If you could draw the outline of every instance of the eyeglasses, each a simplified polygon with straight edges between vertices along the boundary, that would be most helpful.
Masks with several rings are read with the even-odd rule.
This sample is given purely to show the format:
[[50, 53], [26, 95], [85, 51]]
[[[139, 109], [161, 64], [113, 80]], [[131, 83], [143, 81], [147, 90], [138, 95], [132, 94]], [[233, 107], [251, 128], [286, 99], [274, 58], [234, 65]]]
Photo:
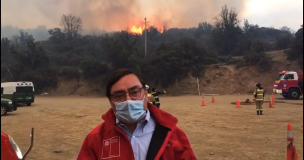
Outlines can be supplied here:
[[142, 90], [145, 88], [136, 88], [128, 90], [128, 92], [122, 91], [117, 92], [111, 95], [113, 101], [116, 102], [122, 102], [127, 100], [127, 98], [126, 94], [128, 93], [129, 97], [132, 99], [139, 99], [137, 98], [141, 97], [142, 93]]

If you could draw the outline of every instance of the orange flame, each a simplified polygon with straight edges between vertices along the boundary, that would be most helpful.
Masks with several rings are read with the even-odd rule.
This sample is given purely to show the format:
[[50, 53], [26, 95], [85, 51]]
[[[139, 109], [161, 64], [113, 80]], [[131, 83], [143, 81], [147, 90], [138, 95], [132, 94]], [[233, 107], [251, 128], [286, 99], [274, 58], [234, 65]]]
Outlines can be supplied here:
[[143, 28], [141, 27], [137, 27], [133, 26], [131, 30], [132, 33], [138, 34], [142, 34], [143, 30]]
[[[130, 32], [136, 34], [143, 34], [143, 33], [145, 29], [145, 27], [140, 27], [133, 25], [129, 31]], [[153, 26], [156, 27], [158, 31], [161, 33], [163, 33], [165, 29], [165, 26], [164, 25], [160, 25], [160, 26], [157, 27], [158, 26]], [[150, 25], [148, 23], [147, 25], [147, 29], [149, 29]]]
[[157, 30], [161, 33], [163, 33], [165, 29], [165, 26], [163, 25]]

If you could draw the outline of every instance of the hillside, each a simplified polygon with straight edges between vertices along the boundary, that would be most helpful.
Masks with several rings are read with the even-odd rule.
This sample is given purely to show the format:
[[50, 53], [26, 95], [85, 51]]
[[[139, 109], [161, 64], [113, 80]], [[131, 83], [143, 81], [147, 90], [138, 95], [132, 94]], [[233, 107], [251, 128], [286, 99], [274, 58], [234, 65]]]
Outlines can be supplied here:
[[[284, 55], [284, 51], [274, 51], [266, 53], [272, 57], [272, 62], [270, 62], [272, 66], [270, 72], [260, 72], [257, 66], [250, 66], [238, 68], [232, 65], [212, 66], [208, 66], [203, 76], [199, 78], [200, 90], [201, 93], [210, 94], [251, 94], [253, 91], [256, 82], [262, 83], [265, 88], [268, 92], [272, 91], [273, 84], [278, 75], [278, 72], [284, 70], [288, 69], [288, 65], [290, 70], [298, 70], [297, 64], [291, 64], [291, 62], [287, 61]], [[71, 95], [90, 96], [104, 96], [104, 88], [101, 88], [102, 84], [97, 83], [90, 83], [83, 81], [78, 82], [77, 80], [68, 80], [61, 79], [59, 82], [58, 88], [50, 90], [45, 91], [52, 95], [63, 96]], [[197, 79], [189, 74], [189, 77], [180, 81], [178, 81], [174, 84], [167, 88], [162, 88], [158, 87], [158, 91], [159, 90], [165, 89], [170, 95], [187, 94], [198, 94]]]
[[[294, 37], [288, 32], [269, 28], [266, 37], [258, 37], [265, 32], [260, 33], [258, 27], [252, 26], [253, 33], [248, 31], [238, 32], [233, 36], [228, 36], [223, 43], [224, 33], [218, 33], [215, 25], [212, 30], [208, 32], [202, 31], [202, 36], [197, 36], [196, 32], [198, 32], [203, 28], [189, 29], [171, 29], [153, 34], [153, 27], [149, 31], [149, 36], [147, 56], [144, 55], [143, 35], [130, 33], [127, 31], [123, 31], [97, 36], [92, 35], [71, 37], [60, 29], [49, 30], [53, 37], [46, 41], [40, 42], [35, 41], [31, 35], [21, 32], [16, 41], [5, 38], [1, 40], [1, 81], [32, 81], [35, 85], [35, 91], [39, 94], [45, 92], [55, 95], [81, 95], [86, 96], [103, 95], [106, 80], [111, 73], [120, 68], [129, 68], [143, 75], [152, 88], [155, 84], [158, 90], [163, 89], [167, 90], [170, 95], [189, 94], [198, 94], [197, 87], [197, 75], [199, 78], [201, 93], [231, 94], [252, 92], [255, 82], [261, 82], [269, 92], [279, 70], [290, 68], [296, 70], [303, 65], [303, 41], [302, 27]], [[288, 57], [284, 57], [284, 51], [289, 48], [287, 53]], [[234, 26], [237, 30], [241, 31], [240, 26]], [[293, 65], [289, 64], [294, 61]]]

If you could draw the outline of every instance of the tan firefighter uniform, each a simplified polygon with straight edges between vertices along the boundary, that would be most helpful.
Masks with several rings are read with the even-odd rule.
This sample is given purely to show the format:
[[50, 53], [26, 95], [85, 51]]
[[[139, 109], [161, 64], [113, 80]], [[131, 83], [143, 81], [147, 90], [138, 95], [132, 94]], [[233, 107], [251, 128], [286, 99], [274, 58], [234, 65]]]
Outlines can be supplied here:
[[148, 93], [148, 102], [152, 104], [153, 104], [153, 103], [155, 100], [153, 96], [151, 95], [153, 94]]
[[254, 93], [255, 100], [257, 113], [259, 115], [263, 115], [263, 111], [264, 97], [264, 89], [262, 88], [257, 88]]
[[148, 99], [148, 103], [153, 104], [153, 103], [155, 100], [153, 96], [152, 95], [149, 90], [149, 86], [147, 85], [145, 85], [146, 90], [148, 90], [148, 95], [147, 93]]

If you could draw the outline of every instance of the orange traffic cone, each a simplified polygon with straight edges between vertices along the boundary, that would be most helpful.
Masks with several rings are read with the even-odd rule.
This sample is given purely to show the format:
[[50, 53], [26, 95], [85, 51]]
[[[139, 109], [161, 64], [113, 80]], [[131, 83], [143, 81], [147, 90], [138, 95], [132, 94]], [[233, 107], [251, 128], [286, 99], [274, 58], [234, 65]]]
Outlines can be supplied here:
[[201, 106], [206, 106], [204, 94], [202, 97], [202, 102]]
[[213, 93], [212, 98], [212, 103], [215, 103], [215, 98]]
[[273, 106], [275, 103], [274, 95], [272, 93], [271, 100]]
[[237, 106], [235, 107], [240, 108], [241, 108], [241, 106], [240, 101], [238, 96], [237, 102]]
[[273, 98], [270, 98], [269, 103], [269, 108], [275, 108], [273, 106], [272, 99]]
[[291, 124], [288, 124], [287, 129], [287, 160], [298, 160], [298, 157], [296, 148], [294, 142], [294, 138], [292, 130], [292, 128]]

